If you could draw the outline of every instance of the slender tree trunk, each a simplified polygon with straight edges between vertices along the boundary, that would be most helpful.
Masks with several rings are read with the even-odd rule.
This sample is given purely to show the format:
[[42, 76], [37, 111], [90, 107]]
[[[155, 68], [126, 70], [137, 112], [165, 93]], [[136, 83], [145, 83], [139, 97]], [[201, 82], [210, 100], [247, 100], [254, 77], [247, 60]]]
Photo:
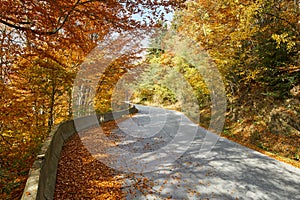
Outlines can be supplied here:
[[52, 92], [50, 102], [49, 118], [48, 119], [48, 131], [50, 132], [54, 123], [54, 108], [55, 94], [53, 89]]
[[72, 89], [69, 89], [68, 92], [68, 118], [71, 119], [73, 115], [72, 108]]
[[56, 81], [53, 69], [52, 72], [52, 79], [53, 77], [52, 84], [52, 90], [50, 96], [50, 106], [49, 110], [48, 127], [48, 131], [50, 132], [53, 126], [54, 122], [54, 106], [55, 102], [56, 86]]

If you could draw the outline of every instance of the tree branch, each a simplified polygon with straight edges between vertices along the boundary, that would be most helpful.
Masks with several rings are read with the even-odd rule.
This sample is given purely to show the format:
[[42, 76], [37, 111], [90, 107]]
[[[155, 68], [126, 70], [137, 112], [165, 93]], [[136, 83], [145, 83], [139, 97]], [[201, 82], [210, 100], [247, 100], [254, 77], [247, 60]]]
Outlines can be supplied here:
[[288, 20], [274, 14], [266, 12], [264, 12], [264, 14], [274, 17], [280, 20], [285, 22], [293, 28], [291, 29], [295, 29], [293, 30], [297, 31], [297, 28], [295, 24], [293, 24], [289, 21]]
[[[63, 17], [63, 21], [61, 22], [60, 23], [61, 17], [60, 18], [59, 17], [58, 24], [61, 24], [55, 28], [51, 31], [44, 31], [34, 30], [29, 27], [25, 27], [14, 24], [9, 22], [2, 19], [0, 19], [0, 23], [4, 24], [5, 25], [18, 30], [29, 31], [30, 31], [35, 34], [40, 35], [51, 35], [55, 34], [61, 29], [62, 29], [68, 19], [77, 6], [80, 5], [80, 0], [77, 0], [76, 2], [70, 11]], [[32, 22], [19, 22], [19, 24], [29, 24]]]

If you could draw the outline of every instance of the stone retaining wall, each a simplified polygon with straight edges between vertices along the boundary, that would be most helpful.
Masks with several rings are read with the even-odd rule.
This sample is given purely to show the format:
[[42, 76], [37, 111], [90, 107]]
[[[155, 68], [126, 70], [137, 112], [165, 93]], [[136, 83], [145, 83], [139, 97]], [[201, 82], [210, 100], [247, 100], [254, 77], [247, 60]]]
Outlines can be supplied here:
[[26, 185], [21, 200], [52, 200], [54, 195], [56, 179], [57, 168], [62, 148], [65, 141], [78, 131], [86, 129], [92, 126], [96, 125], [100, 122], [104, 122], [109, 121], [120, 118], [126, 115], [136, 113], [137, 109], [133, 105], [130, 109], [116, 112], [112, 112], [99, 115], [95, 116], [90, 116], [78, 118], [64, 122], [56, 126], [51, 132], [49, 136], [44, 143], [31, 169], [30, 170]]

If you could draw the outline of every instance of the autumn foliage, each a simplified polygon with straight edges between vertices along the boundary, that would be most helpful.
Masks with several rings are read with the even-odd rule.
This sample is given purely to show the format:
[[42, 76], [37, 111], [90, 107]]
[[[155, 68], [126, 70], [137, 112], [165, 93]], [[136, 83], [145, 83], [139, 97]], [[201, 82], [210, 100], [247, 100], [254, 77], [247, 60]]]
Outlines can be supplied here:
[[[279, 156], [287, 157], [291, 160], [298, 162], [300, 153], [299, 141], [300, 127], [298, 126], [300, 117], [299, 85], [300, 81], [299, 48], [299, 8], [299, 4], [295, 1], [271, 1], [261, 0], [257, 1], [239, 0], [230, 0], [204, 1], [188, 1], [185, 8], [177, 12], [169, 29], [189, 38], [202, 47], [209, 54], [221, 73], [226, 88], [227, 104], [227, 109], [225, 129], [222, 135], [261, 151], [268, 151]], [[177, 62], [182, 58], [177, 58], [159, 49], [155, 49], [147, 55], [151, 62], [155, 62], [161, 65], [155, 69], [150, 69], [144, 73], [144, 80], [152, 80], [148, 78], [154, 72], [158, 74], [164, 71], [163, 66], [169, 68], [177, 68], [193, 85], [194, 89], [203, 104], [199, 103], [201, 109], [200, 118], [205, 121], [211, 105], [206, 103], [208, 97], [205, 93], [206, 87], [202, 85], [197, 72], [188, 73], [194, 67], [187, 62]], [[144, 102], [166, 104], [167, 101], [172, 100], [172, 95], [161, 87], [162, 81], [156, 81], [160, 87], [156, 87], [153, 83], [149, 84], [138, 80], [139, 89], [136, 95], [137, 102]], [[166, 102], [160, 102], [153, 99], [153, 91], [165, 98]], [[203, 111], [207, 114], [203, 116]]]
[[[1, 0], [0, 15], [0, 139], [0, 165], [0, 177], [1, 199], [19, 199], [23, 189], [29, 169], [42, 142], [53, 126], [64, 120], [72, 118], [72, 89], [74, 78], [87, 54], [107, 37], [114, 33], [120, 33], [132, 30], [141, 30], [154, 26], [159, 19], [164, 19], [164, 14], [180, 4], [176, 1], [167, 2], [142, 0], [138, 1], [115, 1], [111, 0], [105, 1], [100, 0], [50, 1], [27, 0], [13, 1]], [[123, 70], [104, 73], [109, 82], [124, 73]], [[106, 106], [103, 110], [110, 110]], [[127, 58], [123, 57], [124, 63]], [[164, 13], [160, 11], [164, 8]]]

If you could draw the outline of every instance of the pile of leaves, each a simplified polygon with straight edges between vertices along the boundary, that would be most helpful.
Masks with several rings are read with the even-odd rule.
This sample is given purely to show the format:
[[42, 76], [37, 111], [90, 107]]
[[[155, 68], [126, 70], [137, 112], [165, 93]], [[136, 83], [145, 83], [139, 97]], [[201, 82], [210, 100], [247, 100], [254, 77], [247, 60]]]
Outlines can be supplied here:
[[[128, 194], [133, 195], [137, 192], [140, 192], [144, 194], [151, 193], [151, 189], [154, 183], [146, 178], [141, 174], [126, 173], [118, 171], [106, 165], [89, 152], [84, 141], [90, 140], [91, 142], [89, 148], [95, 144], [95, 148], [99, 148], [99, 146], [115, 146], [120, 136], [115, 135], [114, 131], [117, 127], [115, 120], [101, 124], [101, 128], [106, 136], [110, 138], [111, 140], [105, 144], [100, 142], [99, 140], [94, 140], [95, 134], [100, 130], [96, 127], [88, 130], [83, 133], [73, 135], [64, 145], [58, 167], [54, 199], [58, 200], [63, 199], [115, 199], [113, 200], [125, 199]], [[130, 180], [130, 184], [125, 184], [125, 179]], [[102, 157], [108, 156], [104, 153], [100, 155], [96, 155]], [[88, 139], [85, 137], [91, 137]]]
[[[119, 176], [118, 172], [102, 163], [92, 156], [83, 144], [78, 134], [75, 134], [65, 143], [58, 166], [56, 186], [54, 199], [60, 200], [61, 199], [123, 199], [124, 197], [122, 193], [123, 178]], [[102, 127], [106, 134], [110, 134], [110, 130], [115, 127], [114, 121], [105, 123]]]

